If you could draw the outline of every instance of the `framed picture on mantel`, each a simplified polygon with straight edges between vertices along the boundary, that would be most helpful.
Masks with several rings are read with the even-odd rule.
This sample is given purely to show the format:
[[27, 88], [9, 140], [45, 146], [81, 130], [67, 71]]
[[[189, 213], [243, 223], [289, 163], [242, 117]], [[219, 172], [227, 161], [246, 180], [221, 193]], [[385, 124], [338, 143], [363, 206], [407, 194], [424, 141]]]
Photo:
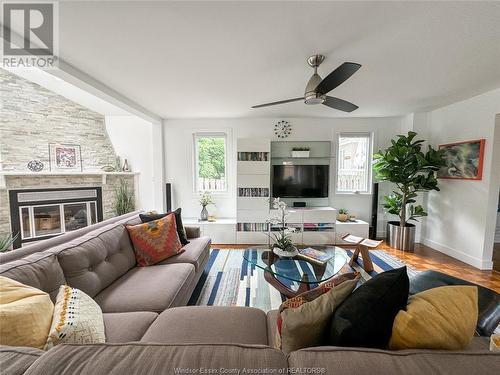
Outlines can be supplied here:
[[69, 172], [74, 171], [82, 171], [81, 150], [79, 145], [71, 144], [49, 143], [49, 162], [51, 171], [65, 171]]
[[446, 164], [437, 173], [437, 178], [450, 179], [477, 180], [482, 180], [482, 174], [484, 154], [485, 139], [481, 139], [475, 140], [439, 145], [439, 149], [444, 151], [444, 157]]

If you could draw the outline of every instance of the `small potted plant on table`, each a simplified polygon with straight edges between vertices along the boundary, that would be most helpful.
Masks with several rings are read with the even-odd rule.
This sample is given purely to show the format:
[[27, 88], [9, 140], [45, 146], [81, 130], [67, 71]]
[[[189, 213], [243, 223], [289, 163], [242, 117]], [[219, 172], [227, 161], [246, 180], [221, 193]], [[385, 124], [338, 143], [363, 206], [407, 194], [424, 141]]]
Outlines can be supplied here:
[[298, 255], [298, 250], [292, 242], [291, 235], [295, 230], [295, 228], [287, 228], [286, 218], [288, 214], [286, 202], [280, 201], [280, 198], [273, 198], [273, 208], [277, 209], [278, 217], [273, 217], [269, 220], [270, 224], [278, 227], [278, 232], [268, 235], [274, 243], [271, 246], [273, 253], [281, 257], [293, 257]]
[[349, 218], [348, 211], [347, 209], [342, 208], [338, 210], [337, 220], [341, 221], [342, 222], [347, 222]]

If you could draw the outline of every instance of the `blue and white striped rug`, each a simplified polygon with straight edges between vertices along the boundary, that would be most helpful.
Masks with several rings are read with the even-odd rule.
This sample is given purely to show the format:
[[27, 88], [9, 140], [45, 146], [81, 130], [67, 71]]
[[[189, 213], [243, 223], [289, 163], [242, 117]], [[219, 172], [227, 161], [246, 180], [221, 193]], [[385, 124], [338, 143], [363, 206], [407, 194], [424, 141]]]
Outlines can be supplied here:
[[[252, 250], [230, 249], [212, 249], [210, 255], [209, 260], [188, 304], [188, 305], [221, 306], [251, 306], [267, 311], [277, 308], [286, 298], [267, 282], [264, 278], [264, 271], [248, 263], [243, 257], [244, 253]], [[405, 265], [402, 261], [382, 250], [371, 250], [370, 254], [374, 267], [374, 271], [368, 273], [363, 270], [361, 257], [352, 269], [347, 264], [341, 272], [347, 272], [355, 270], [361, 273], [362, 283], [379, 273], [392, 269], [401, 267]], [[283, 283], [290, 285], [293, 290], [298, 288], [298, 283], [285, 279], [280, 279]], [[417, 273], [413, 268], [407, 266], [409, 277]], [[346, 250], [349, 256], [353, 255], [351, 250]]]

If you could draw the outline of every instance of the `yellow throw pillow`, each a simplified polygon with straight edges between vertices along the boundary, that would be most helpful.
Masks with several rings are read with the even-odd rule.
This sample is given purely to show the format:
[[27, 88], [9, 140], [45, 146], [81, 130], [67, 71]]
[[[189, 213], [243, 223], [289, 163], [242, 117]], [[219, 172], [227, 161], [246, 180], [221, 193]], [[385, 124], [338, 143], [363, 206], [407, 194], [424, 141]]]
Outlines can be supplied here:
[[17, 346], [25, 346], [43, 349], [48, 335], [51, 324], [54, 306], [48, 294], [38, 289], [23, 284], [8, 278], [0, 276], [0, 345]]
[[98, 304], [89, 296], [80, 290], [64, 285], [60, 287], [56, 300], [52, 322], [45, 349], [49, 349], [56, 345], [65, 343], [74, 344], [92, 344], [105, 342], [105, 332], [102, 312]]
[[478, 291], [476, 286], [445, 286], [426, 290], [411, 297], [406, 311], [401, 310], [397, 315], [394, 321], [389, 347], [394, 350], [414, 348], [421, 349], [431, 349], [460, 350], [466, 348], [470, 343], [473, 337], [478, 317]]

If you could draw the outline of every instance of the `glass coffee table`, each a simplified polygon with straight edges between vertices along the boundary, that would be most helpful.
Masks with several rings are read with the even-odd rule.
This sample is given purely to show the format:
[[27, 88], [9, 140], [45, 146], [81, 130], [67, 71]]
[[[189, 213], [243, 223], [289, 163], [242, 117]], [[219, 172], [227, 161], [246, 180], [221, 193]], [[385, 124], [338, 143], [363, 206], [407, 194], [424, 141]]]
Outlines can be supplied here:
[[[341, 269], [345, 266], [349, 259], [348, 255], [344, 249], [334, 246], [314, 246], [314, 249], [333, 255], [332, 257], [323, 264], [318, 263], [301, 257], [300, 255], [291, 258], [280, 257], [276, 255], [266, 246], [254, 246], [247, 249], [244, 254], [244, 259], [251, 264], [263, 270], [265, 280], [281, 293], [288, 297], [293, 297], [316, 286], [319, 283], [325, 282], [339, 273]], [[291, 288], [291, 284], [298, 284], [298, 288], [295, 290]]]

